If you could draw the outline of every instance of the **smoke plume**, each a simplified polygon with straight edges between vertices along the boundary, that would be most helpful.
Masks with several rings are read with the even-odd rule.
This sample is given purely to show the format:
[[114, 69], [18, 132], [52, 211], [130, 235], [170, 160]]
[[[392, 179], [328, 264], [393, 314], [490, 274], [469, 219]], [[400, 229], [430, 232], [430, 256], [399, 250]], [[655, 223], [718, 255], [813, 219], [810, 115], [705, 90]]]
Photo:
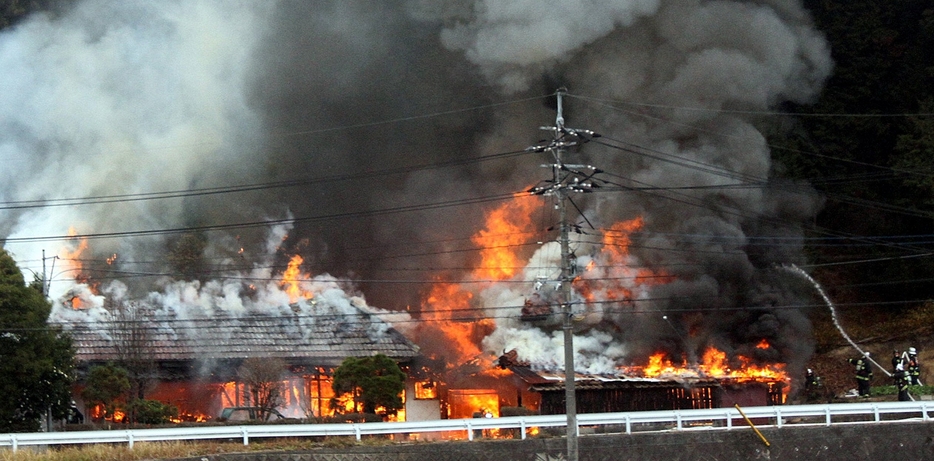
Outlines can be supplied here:
[[[25, 269], [42, 273], [42, 255], [76, 254], [78, 240], [39, 238], [91, 234], [78, 261], [54, 260], [49, 294], [58, 299], [115, 279], [124, 295], [157, 303], [227, 310], [260, 309], [243, 276], [265, 283], [276, 278], [293, 254], [301, 254], [305, 271], [341, 282], [341, 290], [385, 310], [419, 312], [430, 283], [440, 276], [474, 292], [473, 306], [497, 321], [481, 345], [492, 355], [514, 350], [525, 360], [544, 368], [562, 367], [560, 321], [522, 322], [521, 309], [541, 275], [552, 278], [559, 261], [553, 234], [521, 255], [528, 267], [507, 283], [480, 285], [467, 283], [477, 252], [466, 251], [492, 205], [432, 206], [518, 192], [544, 178], [547, 156], [495, 156], [535, 145], [556, 115], [546, 96], [564, 85], [566, 124], [602, 133], [605, 144], [587, 143], [574, 157], [599, 168], [623, 191], [572, 197], [582, 212], [572, 246], [579, 267], [594, 266], [583, 278], [624, 280], [631, 297], [627, 301], [581, 307], [576, 338], [578, 369], [600, 373], [661, 348], [693, 358], [704, 345], [801, 367], [811, 352], [809, 322], [796, 308], [808, 294], [776, 273], [775, 264], [802, 262], [801, 225], [821, 204], [807, 188], [776, 179], [763, 129], [769, 118], [757, 114], [785, 103], [812, 101], [831, 69], [829, 50], [798, 0], [596, 0], [544, 6], [531, 2], [409, 0], [392, 2], [85, 1], [32, 17], [0, 33], [0, 238]], [[629, 236], [627, 255], [612, 254], [600, 231], [639, 218], [637, 229], [612, 231]], [[271, 305], [286, 301], [277, 285], [265, 292]], [[534, 219], [543, 229], [557, 225], [554, 216], [544, 213]], [[139, 195], [174, 191], [201, 191], [167, 198]], [[773, 347], [763, 352], [752, 346], [765, 337]], [[665, 283], [650, 283], [639, 274], [651, 273]], [[214, 194], [210, 189], [260, 185]], [[181, 268], [199, 269], [187, 278]], [[73, 280], [81, 272], [92, 280]]]

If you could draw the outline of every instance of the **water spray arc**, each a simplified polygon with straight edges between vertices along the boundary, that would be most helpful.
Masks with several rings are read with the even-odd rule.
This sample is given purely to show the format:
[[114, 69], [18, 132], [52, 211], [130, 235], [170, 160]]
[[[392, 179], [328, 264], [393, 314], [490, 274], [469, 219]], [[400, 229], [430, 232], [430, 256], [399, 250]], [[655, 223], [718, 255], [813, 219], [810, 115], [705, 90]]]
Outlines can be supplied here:
[[836, 327], [846, 341], [863, 356], [865, 357], [878, 368], [884, 372], [887, 376], [892, 377], [891, 373], [884, 367], [883, 367], [873, 359], [852, 340], [843, 328], [838, 319], [834, 305], [819, 283], [815, 280], [804, 270], [793, 264], [780, 266], [783, 268], [804, 278], [810, 282], [821, 296], [830, 310], [833, 322]]

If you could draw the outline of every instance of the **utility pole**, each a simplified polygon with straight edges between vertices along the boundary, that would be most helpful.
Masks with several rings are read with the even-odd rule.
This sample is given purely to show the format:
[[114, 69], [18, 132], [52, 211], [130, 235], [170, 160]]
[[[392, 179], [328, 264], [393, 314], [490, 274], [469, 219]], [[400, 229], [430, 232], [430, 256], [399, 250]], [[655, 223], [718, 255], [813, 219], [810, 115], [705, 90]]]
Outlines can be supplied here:
[[[566, 203], [571, 192], [589, 192], [593, 187], [600, 187], [593, 182], [593, 176], [601, 171], [589, 165], [573, 165], [564, 163], [564, 157], [568, 147], [573, 147], [599, 136], [591, 131], [568, 128], [564, 125], [563, 108], [563, 97], [567, 91], [564, 87], [556, 91], [557, 103], [557, 114], [555, 127], [541, 127], [542, 130], [553, 132], [553, 139], [546, 144], [529, 147], [527, 150], [538, 152], [551, 152], [553, 156], [553, 163], [543, 166], [552, 168], [553, 178], [549, 181], [545, 181], [529, 190], [529, 193], [539, 195], [551, 195], [555, 197], [555, 206], [558, 211], [560, 223], [559, 239], [561, 251], [560, 277], [556, 284], [563, 320], [565, 371], [565, 391], [567, 426], [566, 438], [567, 442], [567, 461], [578, 461], [578, 435], [573, 338], [573, 323], [575, 315], [572, 308], [572, 284], [577, 268], [572, 266], [569, 236], [570, 225], [568, 221]], [[582, 173], [583, 169], [592, 170], [590, 174]]]
[[49, 293], [51, 280], [50, 274], [46, 270], [46, 259], [52, 259], [52, 267], [51, 271], [55, 272], [54, 271], [54, 266], [55, 262], [58, 258], [58, 256], [50, 257], [46, 258], [45, 251], [43, 248], [42, 253], [42, 292], [43, 296], [48, 297]]
[[44, 297], [48, 295], [47, 281], [46, 260], [45, 251], [43, 248], [42, 253], [42, 293]]

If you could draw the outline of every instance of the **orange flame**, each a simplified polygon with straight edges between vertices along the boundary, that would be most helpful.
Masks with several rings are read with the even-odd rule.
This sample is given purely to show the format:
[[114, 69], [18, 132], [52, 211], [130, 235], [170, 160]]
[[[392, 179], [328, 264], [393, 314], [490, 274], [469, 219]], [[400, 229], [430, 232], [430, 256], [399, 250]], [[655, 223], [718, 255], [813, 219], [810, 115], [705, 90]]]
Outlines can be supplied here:
[[646, 365], [642, 367], [626, 367], [626, 374], [640, 374], [645, 377], [655, 378], [662, 377], [701, 377], [721, 379], [731, 379], [741, 381], [789, 381], [789, 377], [785, 371], [785, 365], [781, 363], [758, 365], [748, 358], [741, 356], [735, 357], [740, 366], [735, 369], [730, 367], [726, 353], [714, 347], [708, 347], [703, 354], [700, 363], [692, 365], [685, 363], [675, 365], [661, 352], [653, 354]]
[[310, 276], [301, 272], [300, 266], [304, 260], [300, 255], [296, 255], [291, 258], [279, 284], [283, 287], [285, 291], [289, 296], [290, 302], [294, 303], [301, 299], [307, 299], [313, 297], [314, 293], [304, 289], [301, 285], [301, 280], [307, 280]]
[[[421, 317], [430, 321], [419, 326], [419, 336], [445, 345], [444, 353], [450, 362], [460, 364], [479, 359], [489, 361], [481, 368], [492, 368], [493, 357], [481, 357], [482, 352], [478, 342], [495, 328], [495, 321], [477, 310], [473, 302], [474, 293], [457, 283], [444, 282], [439, 279], [432, 287], [422, 303]], [[514, 199], [491, 211], [486, 217], [483, 228], [472, 236], [471, 240], [480, 250], [480, 263], [472, 272], [472, 279], [486, 281], [498, 281], [513, 278], [524, 264], [520, 254], [523, 245], [531, 239], [531, 218], [537, 205], [533, 196], [516, 195]]]
[[472, 418], [476, 415], [485, 417], [487, 413], [491, 417], [499, 417], [499, 397], [496, 391], [492, 389], [450, 389], [448, 395], [448, 418], [453, 419]]
[[[473, 293], [465, 290], [457, 284], [447, 283], [435, 283], [432, 288], [423, 305], [422, 315], [424, 319], [433, 321], [423, 324], [423, 329], [433, 329], [435, 334], [440, 336], [446, 347], [445, 353], [451, 355], [447, 358], [458, 363], [464, 363], [481, 355], [481, 350], [476, 341], [478, 335], [485, 331], [493, 329], [494, 320], [487, 318], [482, 318], [471, 304]], [[422, 332], [431, 335], [429, 331]]]
[[524, 195], [516, 195], [515, 199], [494, 210], [486, 217], [485, 228], [476, 233], [471, 240], [480, 248], [481, 264], [474, 271], [474, 276], [481, 279], [504, 280], [514, 277], [522, 265], [517, 250], [529, 240], [529, 231], [532, 227], [532, 216], [537, 204], [532, 196]]
[[88, 247], [88, 242], [86, 238], [78, 237], [77, 231], [74, 227], [70, 227], [67, 233], [69, 237], [66, 246], [59, 250], [59, 259], [69, 266], [67, 270], [69, 270], [75, 274], [74, 279], [81, 283], [86, 282], [87, 277], [83, 272], [83, 265], [79, 257]]

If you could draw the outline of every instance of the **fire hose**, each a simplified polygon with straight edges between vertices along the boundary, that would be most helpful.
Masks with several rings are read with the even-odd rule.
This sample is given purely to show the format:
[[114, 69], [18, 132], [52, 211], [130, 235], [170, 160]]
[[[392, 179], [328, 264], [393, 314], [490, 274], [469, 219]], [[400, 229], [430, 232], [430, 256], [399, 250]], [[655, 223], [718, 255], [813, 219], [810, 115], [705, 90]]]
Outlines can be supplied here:
[[[843, 328], [838, 320], [834, 306], [820, 284], [816, 281], [806, 272], [793, 264], [780, 266], [795, 273], [803, 277], [811, 283], [823, 299], [830, 310], [832, 319], [834, 324], [844, 339], [866, 359], [873, 364], [889, 377], [893, 376], [887, 369], [871, 358], [870, 354], [862, 350], [849, 336]], [[913, 401], [915, 400], [909, 393], [909, 398]]]

